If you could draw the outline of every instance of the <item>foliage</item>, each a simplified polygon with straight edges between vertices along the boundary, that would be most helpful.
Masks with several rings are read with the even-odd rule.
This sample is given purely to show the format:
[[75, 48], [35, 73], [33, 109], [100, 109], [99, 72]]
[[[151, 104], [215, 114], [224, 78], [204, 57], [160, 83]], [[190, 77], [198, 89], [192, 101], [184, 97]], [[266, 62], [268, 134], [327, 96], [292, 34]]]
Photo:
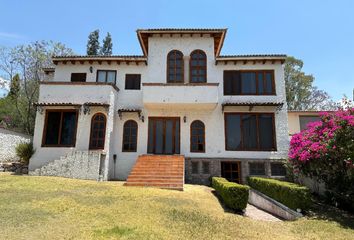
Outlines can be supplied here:
[[262, 193], [272, 198], [290, 208], [294, 210], [301, 209], [302, 211], [310, 208], [311, 202], [311, 195], [308, 188], [303, 186], [288, 182], [279, 180], [266, 178], [256, 177], [249, 177], [248, 182], [249, 186]]
[[337, 108], [337, 104], [332, 100], [327, 92], [320, 90], [315, 86], [313, 86], [314, 78], [312, 75], [307, 75], [302, 71], [303, 65], [303, 61], [292, 57], [288, 57], [285, 63], [284, 71], [284, 75], [286, 87], [286, 92], [288, 108], [290, 110], [333, 110]]
[[108, 32], [104, 40], [103, 41], [103, 45], [101, 49], [101, 55], [105, 55], [109, 56], [112, 55], [112, 48], [113, 44], [112, 43], [112, 39], [110, 33]]
[[34, 151], [32, 142], [28, 143], [24, 142], [18, 144], [15, 149], [16, 151], [17, 156], [21, 159], [21, 162], [27, 165], [28, 165], [30, 159], [33, 154], [34, 154], [35, 150]]
[[69, 55], [73, 53], [71, 49], [67, 48], [63, 44], [50, 41], [38, 41], [27, 45], [22, 45], [11, 48], [0, 48], [0, 70], [6, 75], [6, 79], [12, 79], [10, 89], [9, 95], [3, 99], [0, 99], [0, 122], [5, 123], [9, 118], [10, 120], [9, 128], [14, 128], [31, 135], [33, 133], [35, 117], [35, 108], [33, 104], [38, 100], [39, 81], [43, 78], [44, 74], [42, 70], [43, 67], [48, 67], [52, 65], [51, 57], [54, 55]]
[[236, 210], [242, 210], [246, 208], [248, 200], [249, 192], [249, 187], [247, 186], [228, 181], [224, 178], [218, 177], [213, 177], [212, 180], [212, 186], [221, 197], [225, 204], [230, 208]]
[[293, 172], [298, 175], [303, 175], [312, 178], [318, 179], [324, 182], [329, 195], [334, 203], [344, 208], [350, 209], [354, 211], [354, 123], [354, 108], [349, 108], [340, 110], [333, 112], [322, 112], [320, 115], [320, 121], [309, 124], [306, 129], [297, 134], [293, 135], [290, 143], [289, 156], [289, 161], [293, 168]]
[[87, 47], [87, 55], [99, 55], [100, 48], [99, 39], [99, 30], [97, 29], [89, 34], [88, 38]]

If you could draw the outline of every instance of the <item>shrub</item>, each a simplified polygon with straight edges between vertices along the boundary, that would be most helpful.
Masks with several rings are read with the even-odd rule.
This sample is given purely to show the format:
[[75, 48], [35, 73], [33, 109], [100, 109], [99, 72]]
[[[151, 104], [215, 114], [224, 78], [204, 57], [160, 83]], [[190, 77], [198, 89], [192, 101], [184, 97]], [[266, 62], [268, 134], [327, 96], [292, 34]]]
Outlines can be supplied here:
[[28, 143], [22, 142], [24, 143], [19, 143], [16, 147], [16, 153], [17, 155], [20, 159], [22, 163], [27, 165], [29, 163], [29, 159], [30, 159], [34, 152], [33, 145], [32, 143]]
[[249, 186], [270, 197], [290, 208], [294, 210], [300, 209], [302, 210], [306, 210], [310, 207], [311, 203], [311, 196], [310, 192], [308, 188], [300, 185], [288, 182], [272, 179], [257, 177], [249, 177], [248, 182]]
[[303, 175], [312, 178], [318, 179], [324, 183], [330, 200], [333, 204], [345, 209], [354, 211], [354, 138], [354, 108], [343, 109], [333, 112], [324, 112], [320, 114], [320, 121], [309, 124], [306, 129], [297, 134], [293, 135], [290, 143], [289, 156], [289, 162], [293, 169], [294, 174], [298, 177]]
[[218, 194], [222, 199], [226, 206], [234, 210], [242, 210], [246, 208], [248, 200], [249, 192], [249, 187], [245, 185], [238, 184], [233, 182], [229, 182], [229, 181], [223, 178], [219, 177], [213, 177], [212, 180], [212, 186], [216, 191]]

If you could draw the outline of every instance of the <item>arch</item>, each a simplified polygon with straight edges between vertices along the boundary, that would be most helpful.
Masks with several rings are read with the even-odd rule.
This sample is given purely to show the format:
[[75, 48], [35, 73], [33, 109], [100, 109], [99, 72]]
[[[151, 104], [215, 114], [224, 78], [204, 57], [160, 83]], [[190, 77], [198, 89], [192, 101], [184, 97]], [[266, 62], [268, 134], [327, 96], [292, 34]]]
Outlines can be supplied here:
[[105, 142], [106, 122], [106, 116], [102, 113], [97, 113], [92, 116], [91, 122], [90, 141], [89, 145], [89, 149], [104, 149]]
[[125, 152], [136, 152], [137, 150], [137, 142], [138, 126], [137, 122], [133, 120], [129, 120], [125, 122], [123, 126], [123, 132], [122, 151]]
[[207, 81], [207, 57], [204, 51], [197, 49], [199, 50], [194, 50], [190, 55], [190, 82], [193, 83], [206, 83]]
[[205, 152], [205, 126], [203, 122], [199, 120], [196, 120], [192, 122], [190, 128], [190, 151], [193, 152]]
[[184, 68], [183, 53], [177, 50], [173, 50], [168, 53], [167, 58], [167, 83], [183, 83], [184, 81]]

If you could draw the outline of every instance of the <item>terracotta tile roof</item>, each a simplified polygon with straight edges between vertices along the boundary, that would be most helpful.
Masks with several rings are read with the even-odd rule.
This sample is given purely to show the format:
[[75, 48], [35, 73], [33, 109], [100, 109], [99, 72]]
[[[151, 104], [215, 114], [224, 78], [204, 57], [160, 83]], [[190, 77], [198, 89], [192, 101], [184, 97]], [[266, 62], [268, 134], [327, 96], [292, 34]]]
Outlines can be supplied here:
[[146, 57], [141, 55], [65, 55], [61, 56], [54, 56], [51, 58], [56, 59], [94, 59], [98, 58], [101, 59], [113, 59], [117, 58], [122, 59], [137, 59], [135, 58], [142, 59], [146, 59]]
[[272, 102], [242, 102], [236, 101], [238, 102], [226, 102], [222, 103], [223, 108], [225, 106], [281, 106], [285, 103], [284, 102], [280, 102], [276, 101]]
[[221, 55], [217, 57], [220, 58], [269, 58], [285, 58], [288, 56], [284, 54], [247, 54], [245, 55]]
[[227, 28], [150, 28], [146, 29], [137, 29], [137, 32], [216, 32], [227, 31]]
[[68, 102], [59, 102], [55, 103], [41, 102], [36, 102], [38, 103], [33, 103], [34, 106], [74, 106], [79, 107], [83, 105], [90, 106], [100, 106], [107, 107], [110, 105], [106, 103], [105, 103], [87, 102], [83, 104], [79, 104]]
[[56, 64], [59, 62], [63, 62], [65, 64], [66, 62], [70, 62], [73, 64], [77, 63], [75, 62], [79, 62], [82, 64], [86, 61], [97, 61], [100, 65], [102, 61], [105, 61], [109, 63], [114, 62], [120, 63], [123, 62], [127, 63], [132, 62], [138, 63], [143, 62], [146, 66], [147, 64], [147, 59], [145, 56], [139, 55], [113, 55], [109, 56], [97, 55], [89, 55], [91, 56], [85, 55], [70, 55], [66, 56], [53, 56], [52, 59], [53, 63]]

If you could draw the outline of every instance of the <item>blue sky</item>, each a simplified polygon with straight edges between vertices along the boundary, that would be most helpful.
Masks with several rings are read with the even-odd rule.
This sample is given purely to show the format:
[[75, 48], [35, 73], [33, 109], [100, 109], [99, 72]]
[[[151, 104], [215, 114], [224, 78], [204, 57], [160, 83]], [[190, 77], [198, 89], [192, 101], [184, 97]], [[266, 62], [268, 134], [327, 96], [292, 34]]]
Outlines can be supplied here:
[[1, 11], [0, 18], [0, 45], [7, 46], [13, 46], [37, 40], [52, 40], [61, 42], [72, 48], [77, 54], [85, 54], [88, 33], [95, 29], [100, 29], [102, 37], [109, 31], [113, 38], [113, 53], [118, 54], [142, 54], [135, 32], [136, 28], [182, 27], [224, 27], [228, 28], [227, 36], [221, 54], [284, 53], [304, 60], [304, 71], [315, 76], [315, 85], [325, 90], [337, 101], [345, 94], [351, 97], [354, 85], [354, 1], [348, 0], [287, 0], [248, 1], [242, 0], [224, 1], [220, 0], [206, 1], [189, 0], [143, 1], [130, 0], [126, 1], [81, 1], [77, 0], [45, 1], [39, 1], [0, 0]]

